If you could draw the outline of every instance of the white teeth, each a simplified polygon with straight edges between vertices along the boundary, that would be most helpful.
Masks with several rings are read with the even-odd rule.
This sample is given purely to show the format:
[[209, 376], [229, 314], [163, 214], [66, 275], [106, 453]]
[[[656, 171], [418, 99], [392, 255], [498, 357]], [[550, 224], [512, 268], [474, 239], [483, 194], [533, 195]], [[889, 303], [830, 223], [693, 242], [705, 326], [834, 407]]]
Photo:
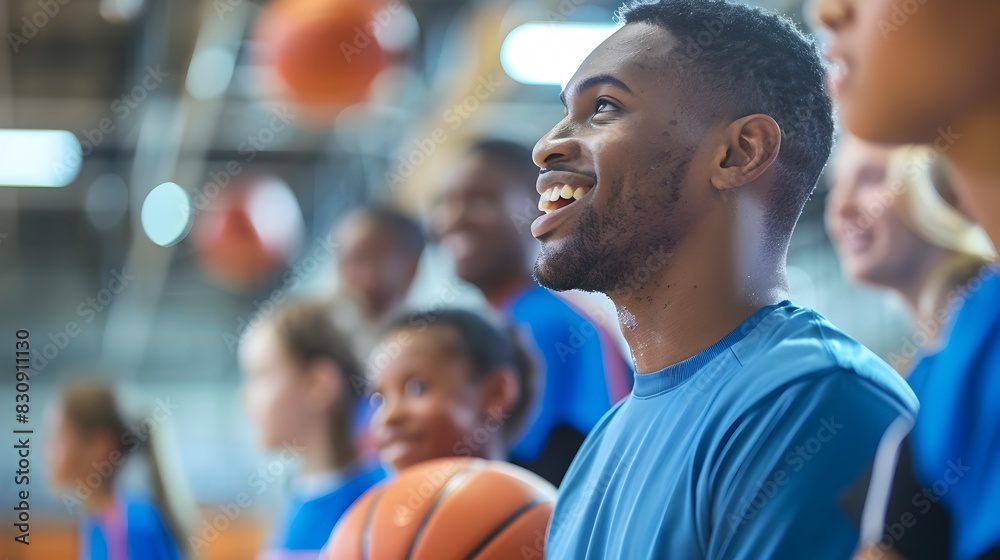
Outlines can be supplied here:
[[541, 193], [538, 205], [538, 209], [548, 214], [554, 211], [547, 208], [547, 202], [555, 202], [561, 199], [568, 200], [579, 200], [585, 196], [589, 189], [582, 187], [575, 187], [565, 185], [551, 187]]

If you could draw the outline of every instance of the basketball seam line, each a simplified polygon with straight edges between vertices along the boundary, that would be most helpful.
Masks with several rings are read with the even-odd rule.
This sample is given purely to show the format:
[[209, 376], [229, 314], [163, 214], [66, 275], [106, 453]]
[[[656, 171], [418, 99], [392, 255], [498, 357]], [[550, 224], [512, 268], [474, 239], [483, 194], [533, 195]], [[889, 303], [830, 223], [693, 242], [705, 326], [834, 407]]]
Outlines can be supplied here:
[[502, 522], [475, 547], [463, 560], [472, 560], [494, 539], [515, 521], [520, 517], [535, 507], [544, 503], [536, 498], [532, 498], [527, 503], [512, 514]]
[[445, 485], [441, 492], [437, 495], [434, 502], [426, 513], [414, 536], [411, 546], [405, 558], [407, 560], [412, 560], [414, 554], [425, 529], [431, 517], [441, 502], [470, 476], [482, 469], [478, 468], [473, 472], [472, 466], [479, 466], [478, 461], [466, 466], [452, 477]]
[[369, 556], [369, 540], [371, 525], [377, 507], [385, 491], [383, 487], [373, 499], [373, 502], [367, 514], [361, 537], [362, 543], [361, 560], [368, 560]]

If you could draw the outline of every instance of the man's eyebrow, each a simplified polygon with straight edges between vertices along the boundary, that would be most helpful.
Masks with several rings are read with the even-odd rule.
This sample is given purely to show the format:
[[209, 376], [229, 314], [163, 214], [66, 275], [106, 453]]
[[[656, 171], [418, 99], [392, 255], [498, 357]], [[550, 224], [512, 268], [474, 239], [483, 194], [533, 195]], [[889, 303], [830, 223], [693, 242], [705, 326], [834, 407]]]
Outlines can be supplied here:
[[[598, 74], [586, 78], [577, 83], [572, 89], [574, 95], [578, 95], [587, 89], [602, 84], [608, 84], [616, 87], [628, 93], [632, 93], [631, 89], [621, 80], [609, 74]], [[564, 106], [566, 105], [566, 91], [564, 90], [559, 97]]]

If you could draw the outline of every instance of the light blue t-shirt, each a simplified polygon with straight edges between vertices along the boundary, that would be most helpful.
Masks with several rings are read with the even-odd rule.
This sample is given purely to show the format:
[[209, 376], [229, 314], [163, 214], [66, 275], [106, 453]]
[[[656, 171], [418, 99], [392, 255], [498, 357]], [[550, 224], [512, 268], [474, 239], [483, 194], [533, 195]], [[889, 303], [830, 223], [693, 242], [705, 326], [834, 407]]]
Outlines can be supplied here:
[[761, 309], [719, 342], [694, 357], [654, 373], [636, 375], [633, 393], [607, 414], [588, 437], [564, 479], [548, 532], [546, 557], [557, 559], [783, 559], [848, 558], [857, 543], [858, 531], [837, 508], [837, 496], [871, 461], [885, 428], [898, 416], [917, 412], [917, 400], [906, 384], [888, 365], [815, 312], [784, 302]]

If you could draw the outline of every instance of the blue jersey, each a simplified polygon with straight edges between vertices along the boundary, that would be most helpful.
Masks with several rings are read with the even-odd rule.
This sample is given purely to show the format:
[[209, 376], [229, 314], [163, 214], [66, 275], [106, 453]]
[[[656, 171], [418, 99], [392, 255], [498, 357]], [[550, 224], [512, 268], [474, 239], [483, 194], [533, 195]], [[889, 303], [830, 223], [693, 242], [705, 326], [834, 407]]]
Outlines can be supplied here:
[[[944, 543], [949, 557], [962, 560], [976, 558], [990, 551], [1000, 552], [1000, 518], [995, 509], [1000, 500], [1000, 268], [993, 264], [968, 283], [965, 292], [959, 295], [953, 323], [941, 350], [922, 359], [915, 367], [908, 379], [922, 405], [909, 441], [913, 469], [920, 494], [927, 488], [926, 504], [916, 504], [911, 495], [892, 496], [919, 520], [931, 504], [940, 504], [945, 511], [948, 523]], [[930, 528], [925, 526], [914, 537], [930, 538]], [[927, 550], [928, 544], [920, 544], [920, 549]]]
[[[275, 526], [276, 530], [268, 548], [268, 557], [281, 557], [284, 553], [290, 556], [294, 553], [313, 552], [316, 558], [327, 541], [333, 529], [343, 514], [365, 491], [386, 478], [386, 473], [382, 467], [366, 467], [352, 472], [342, 479], [330, 490], [318, 495], [304, 496], [300, 494], [293, 494], [292, 499], [285, 506]], [[295, 558], [303, 558], [301, 554]]]
[[127, 551], [127, 559], [158, 560], [177, 560], [182, 557], [178, 547], [156, 507], [149, 501], [138, 497], [118, 498], [118, 517], [98, 516], [89, 516], [83, 519], [80, 528], [80, 538], [79, 559], [84, 560], [111, 560], [122, 558], [122, 553]]
[[508, 321], [518, 328], [535, 360], [538, 371], [538, 395], [525, 423], [526, 430], [509, 453], [512, 461], [537, 473], [558, 485], [585, 437], [611, 407], [630, 392], [633, 374], [608, 332], [583, 312], [545, 288], [533, 284], [502, 307]]
[[636, 375], [632, 394], [602, 419], [579, 452], [563, 483], [547, 535], [547, 556], [560, 559], [589, 559], [848, 558], [857, 542], [858, 530], [837, 508], [838, 493], [870, 463], [884, 429], [900, 415], [916, 413], [917, 400], [903, 380], [883, 361], [814, 312], [786, 302], [762, 308], [719, 342], [689, 359], [654, 373]]

